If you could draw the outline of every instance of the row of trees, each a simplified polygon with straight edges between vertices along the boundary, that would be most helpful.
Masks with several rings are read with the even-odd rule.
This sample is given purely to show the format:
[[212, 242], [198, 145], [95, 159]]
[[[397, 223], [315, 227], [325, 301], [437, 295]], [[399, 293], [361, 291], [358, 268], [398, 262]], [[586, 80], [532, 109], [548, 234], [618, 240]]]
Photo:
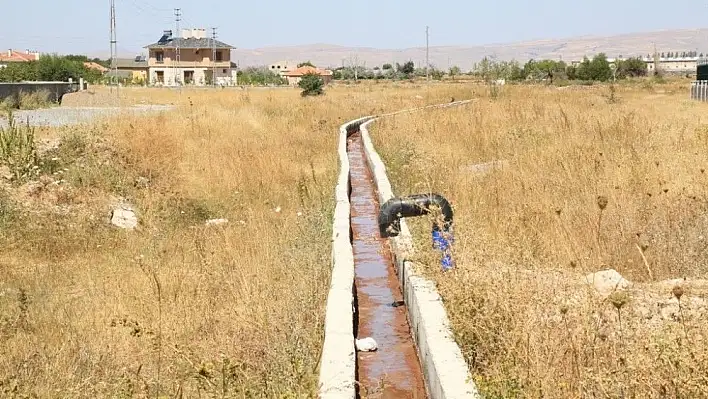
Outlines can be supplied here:
[[[512, 81], [527, 80], [547, 80], [551, 82], [558, 79], [593, 81], [606, 81], [613, 78], [613, 71], [610, 63], [607, 59], [606, 55], [601, 53], [589, 60], [586, 56], [579, 65], [567, 65], [564, 61], [546, 60], [531, 60], [522, 66], [518, 61], [497, 61], [486, 57], [473, 67], [473, 74], [487, 81], [499, 79], [504, 79]], [[615, 68], [614, 76], [618, 79], [624, 79], [630, 77], [647, 76], [647, 67], [645, 62], [638, 58], [623, 59], [615, 62]]]
[[82, 78], [91, 83], [97, 82], [103, 78], [101, 72], [88, 68], [83, 63], [89, 59], [82, 56], [69, 56], [43, 55], [36, 61], [9, 63], [4, 67], [0, 69], [0, 82], [39, 81], [66, 81], [70, 78], [76, 81]]
[[[663, 58], [673, 58], [696, 57], [703, 57], [704, 55], [703, 53], [699, 53], [695, 51], [685, 51], [681, 52], [669, 52], [665, 53], [665, 52], [660, 53], [660, 57]], [[651, 54], [647, 54], [647, 58], [653, 58]]]

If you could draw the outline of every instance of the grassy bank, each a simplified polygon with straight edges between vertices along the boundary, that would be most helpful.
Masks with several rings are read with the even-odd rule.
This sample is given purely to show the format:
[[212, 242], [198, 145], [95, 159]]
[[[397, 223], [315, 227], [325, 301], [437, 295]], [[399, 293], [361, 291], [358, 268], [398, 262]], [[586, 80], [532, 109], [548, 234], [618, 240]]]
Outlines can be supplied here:
[[[412, 220], [419, 259], [425, 272], [436, 281], [450, 315], [457, 338], [479, 386], [491, 398], [538, 397], [706, 397], [708, 354], [706, 283], [698, 280], [708, 272], [708, 249], [705, 232], [708, 196], [706, 105], [687, 100], [687, 85], [643, 83], [631, 85], [557, 88], [520, 86], [506, 86], [492, 98], [489, 91], [479, 87], [476, 102], [460, 109], [434, 110], [382, 120], [372, 127], [373, 140], [386, 163], [397, 194], [437, 191], [451, 200], [455, 209], [457, 270], [443, 275], [430, 245], [430, 220]], [[635, 284], [625, 292], [608, 296], [592, 292], [580, 279], [586, 274], [612, 267]]]
[[[85, 126], [37, 131], [37, 157], [26, 157], [37, 164], [14, 180], [0, 180], [0, 397], [307, 397], [315, 395], [326, 296], [329, 284], [331, 224], [334, 185], [338, 171], [336, 147], [339, 124], [362, 115], [445, 101], [454, 95], [461, 97], [466, 89], [440, 86], [427, 92], [419, 87], [374, 85], [330, 90], [324, 97], [301, 99], [297, 90], [270, 91], [122, 89], [122, 103], [175, 103], [179, 110], [142, 117], [127, 115]], [[109, 224], [112, 207], [123, 200], [134, 206], [140, 223], [135, 231], [121, 230]], [[211, 218], [228, 218], [228, 224], [217, 226], [204, 225]]]

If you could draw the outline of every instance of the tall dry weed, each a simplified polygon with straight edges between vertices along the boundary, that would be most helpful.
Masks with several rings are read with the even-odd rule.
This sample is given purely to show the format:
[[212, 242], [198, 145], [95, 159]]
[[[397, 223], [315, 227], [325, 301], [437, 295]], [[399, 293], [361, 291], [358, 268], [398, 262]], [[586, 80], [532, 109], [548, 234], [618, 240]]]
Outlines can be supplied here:
[[[372, 126], [374, 140], [388, 167], [397, 195], [436, 191], [450, 199], [455, 209], [456, 271], [441, 274], [438, 255], [430, 249], [429, 220], [413, 220], [419, 262], [438, 285], [452, 320], [455, 332], [478, 384], [489, 397], [702, 397], [707, 395], [708, 349], [703, 343], [707, 336], [705, 290], [693, 293], [690, 317], [683, 319], [685, 298], [672, 295], [673, 282], [657, 283], [662, 280], [679, 278], [700, 279], [708, 272], [705, 231], [708, 191], [705, 130], [700, 123], [705, 105], [688, 101], [679, 87], [655, 86], [651, 94], [640, 87], [628, 85], [615, 87], [622, 101], [609, 104], [603, 97], [603, 87], [577, 88], [508, 87], [502, 100], [482, 100], [463, 108], [431, 111], [383, 120]], [[636, 284], [629, 292], [608, 300], [589, 291], [580, 276], [607, 268], [614, 268]], [[691, 331], [690, 345], [686, 345], [686, 330]]]
[[[467, 89], [442, 86], [425, 93], [421, 88], [360, 85], [356, 88], [330, 88], [325, 97], [301, 99], [297, 90], [210, 91], [194, 90], [123, 89], [121, 102], [176, 103], [177, 110], [144, 117], [127, 114], [86, 127], [47, 132], [62, 137], [61, 145], [45, 156], [55, 160], [43, 170], [44, 183], [0, 195], [0, 260], [0, 396], [34, 397], [314, 397], [331, 263], [330, 231], [334, 187], [339, 168], [336, 149], [339, 124], [362, 115], [445, 101], [453, 95], [464, 99]], [[135, 231], [123, 231], [109, 225], [111, 205], [119, 197], [135, 206], [140, 225]], [[228, 218], [227, 225], [205, 226], [209, 218]]]

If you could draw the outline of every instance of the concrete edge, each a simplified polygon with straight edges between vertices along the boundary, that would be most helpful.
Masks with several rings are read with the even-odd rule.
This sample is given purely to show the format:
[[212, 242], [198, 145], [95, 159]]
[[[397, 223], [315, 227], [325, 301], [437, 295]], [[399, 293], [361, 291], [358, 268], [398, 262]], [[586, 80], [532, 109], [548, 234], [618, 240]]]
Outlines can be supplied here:
[[[408, 260], [414, 251], [412, 237], [405, 220], [401, 220], [401, 234], [390, 240], [400, 283], [407, 308], [413, 336], [416, 343], [430, 399], [475, 398], [482, 398], [472, 379], [460, 348], [455, 341], [447, 314], [438, 291], [433, 283], [418, 274], [414, 263]], [[378, 190], [380, 203], [384, 203], [394, 195], [386, 172], [386, 168], [373, 146], [367, 127], [377, 119], [370, 119], [361, 125], [360, 129], [367, 158]], [[469, 103], [470, 100], [423, 108], [441, 108]]]
[[333, 219], [332, 244], [332, 276], [326, 304], [324, 339], [320, 363], [319, 386], [319, 398], [356, 398], [356, 352], [354, 342], [354, 296], [353, 291], [354, 277], [354, 259], [350, 236], [349, 168], [349, 163], [346, 148], [348, 131], [373, 117], [364, 117], [346, 123], [340, 127], [338, 149], [340, 168], [335, 194], [336, 203]]
[[[350, 235], [349, 168], [349, 163], [346, 149], [348, 132], [356, 128], [366, 129], [363, 126], [374, 121], [377, 117], [389, 116], [431, 108], [441, 108], [464, 104], [472, 100], [414, 108], [376, 116], [367, 116], [347, 122], [340, 127], [338, 149], [340, 168], [335, 194], [336, 203], [333, 220], [332, 243], [332, 276], [326, 304], [324, 338], [320, 362], [319, 389], [318, 397], [323, 398], [356, 398], [356, 352], [354, 341], [354, 261]], [[385, 191], [389, 198], [393, 196], [383, 163], [375, 151], [368, 135], [362, 131], [368, 163], [372, 166], [373, 176], [383, 176], [386, 180], [375, 179], [379, 192]], [[432, 387], [430, 378], [426, 375], [426, 382]], [[376, 162], [372, 163], [371, 158], [375, 156]], [[419, 340], [417, 333], [414, 339]], [[410, 301], [406, 296], [406, 304]]]

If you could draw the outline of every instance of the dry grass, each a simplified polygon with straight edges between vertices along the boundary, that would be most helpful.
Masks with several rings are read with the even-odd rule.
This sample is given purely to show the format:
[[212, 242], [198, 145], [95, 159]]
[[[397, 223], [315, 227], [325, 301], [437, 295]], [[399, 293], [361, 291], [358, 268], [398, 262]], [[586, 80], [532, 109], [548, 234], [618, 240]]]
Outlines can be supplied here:
[[[239, 91], [124, 89], [122, 103], [176, 103], [179, 110], [145, 117], [125, 116], [87, 126], [41, 131], [42, 137], [60, 135], [60, 145], [43, 149], [40, 180], [20, 185], [0, 180], [0, 397], [80, 398], [111, 397], [309, 397], [315, 393], [326, 294], [329, 286], [332, 197], [338, 168], [336, 148], [338, 127], [344, 121], [368, 114], [449, 100], [450, 96], [464, 97], [464, 88], [439, 87], [427, 93], [421, 87], [364, 86], [329, 90], [325, 97], [301, 99], [297, 90]], [[136, 231], [122, 231], [108, 224], [113, 197], [123, 197], [135, 205], [141, 223]], [[206, 219], [229, 218], [228, 225], [205, 227]]]
[[[705, 228], [708, 223], [708, 130], [706, 126], [708, 105], [687, 100], [688, 87], [683, 82], [660, 85], [638, 83], [618, 86], [611, 102], [607, 86], [575, 88], [505, 87], [496, 101], [482, 88], [477, 89], [477, 102], [463, 108], [431, 111], [383, 120], [372, 127], [373, 138], [388, 167], [397, 194], [437, 191], [449, 198], [455, 209], [457, 270], [442, 275], [437, 258], [430, 248], [430, 220], [412, 220], [420, 260], [443, 294], [458, 339], [479, 386], [491, 398], [534, 397], [708, 397], [708, 285], [703, 281], [690, 282], [708, 273], [708, 239]], [[612, 267], [636, 284], [629, 290], [606, 298], [592, 292], [579, 281], [581, 275]], [[470, 166], [496, 160], [507, 161], [485, 174]], [[686, 277], [688, 281], [662, 281]]]

